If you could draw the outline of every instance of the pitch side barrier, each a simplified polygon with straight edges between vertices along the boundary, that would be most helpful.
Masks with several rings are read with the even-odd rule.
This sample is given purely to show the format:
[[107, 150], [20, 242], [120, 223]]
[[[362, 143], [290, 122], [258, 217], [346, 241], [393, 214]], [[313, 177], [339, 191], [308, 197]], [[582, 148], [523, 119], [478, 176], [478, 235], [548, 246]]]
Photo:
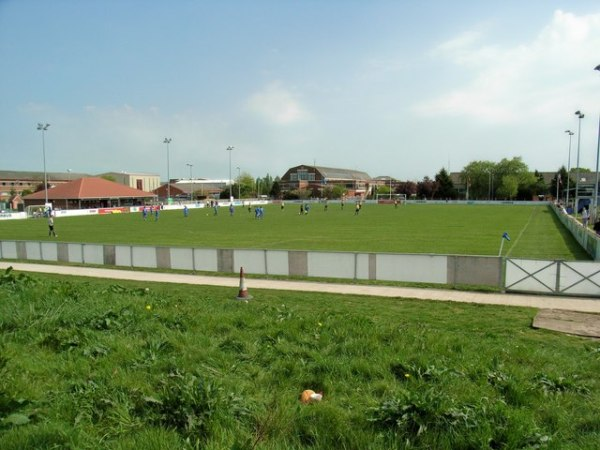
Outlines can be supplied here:
[[556, 205], [552, 204], [551, 207], [557, 217], [560, 221], [585, 251], [596, 261], [600, 261], [600, 237], [592, 230], [583, 227], [583, 225], [573, 217], [565, 212]]
[[1, 240], [0, 245], [0, 259], [38, 261], [144, 268], [168, 269], [207, 272], [238, 273], [241, 266], [249, 274], [370, 280], [431, 283], [446, 285], [472, 285], [502, 287], [503, 273], [503, 261], [501, 257], [449, 255], [370, 253], [245, 249], [228, 249], [173, 247], [157, 247], [137, 245], [117, 245], [29, 241]]

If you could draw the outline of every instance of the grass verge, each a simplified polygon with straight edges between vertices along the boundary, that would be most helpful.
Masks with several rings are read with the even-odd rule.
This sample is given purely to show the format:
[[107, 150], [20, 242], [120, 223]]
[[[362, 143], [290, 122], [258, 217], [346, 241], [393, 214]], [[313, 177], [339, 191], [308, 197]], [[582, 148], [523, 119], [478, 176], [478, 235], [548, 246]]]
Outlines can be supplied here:
[[[596, 448], [600, 437], [600, 386], [597, 375], [600, 365], [599, 342], [531, 329], [532, 309], [304, 293], [253, 290], [254, 300], [247, 303], [233, 300], [237, 292], [223, 288], [89, 280], [67, 277], [17, 275], [8, 270], [0, 280], [0, 439], [3, 449], [42, 448], [213, 448], [315, 449], [436, 448], [544, 448], [569, 449]], [[323, 402], [301, 405], [297, 398], [304, 388], [323, 391]]]

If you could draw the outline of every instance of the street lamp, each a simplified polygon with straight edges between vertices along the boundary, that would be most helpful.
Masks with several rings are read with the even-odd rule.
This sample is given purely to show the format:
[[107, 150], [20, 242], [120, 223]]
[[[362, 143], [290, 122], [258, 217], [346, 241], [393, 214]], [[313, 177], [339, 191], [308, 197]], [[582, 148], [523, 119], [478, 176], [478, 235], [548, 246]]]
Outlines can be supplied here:
[[234, 148], [233, 146], [228, 146], [226, 150], [229, 152], [229, 173], [230, 191], [230, 201], [232, 198], [232, 185], [231, 180], [232, 182], [231, 169], [231, 153]]
[[186, 163], [186, 166], [188, 166], [190, 171], [190, 201], [192, 201], [193, 190], [192, 183], [192, 170], [193, 164], [189, 163]]
[[241, 199], [241, 186], [240, 179], [241, 181], [240, 167], [237, 167], [238, 173], [238, 199]]
[[166, 138], [165, 136], [163, 143], [166, 144], [167, 148], [167, 204], [169, 203], [170, 197], [170, 166], [169, 149], [169, 145], [172, 140], [171, 138]]
[[576, 181], [575, 204], [575, 216], [577, 216], [579, 203], [578, 202], [579, 189], [578, 188], [580, 180], [580, 169], [579, 165], [580, 159], [580, 147], [581, 125], [581, 120], [585, 117], [583, 113], [579, 110], [574, 113], [578, 116], [578, 129], [577, 152], [577, 158]]
[[569, 137], [568, 156], [567, 178], [567, 183], [566, 204], [566, 208], [568, 208], [569, 204], [570, 182], [570, 173], [571, 151], [571, 141], [572, 137], [575, 133], [570, 130], [565, 130], [565, 133], [568, 133]]
[[48, 128], [51, 125], [47, 123], [46, 124], [38, 123], [37, 126], [37, 130], [43, 131], [42, 132], [43, 155], [44, 182], [45, 200], [45, 207], [48, 202], [47, 183], [46, 161], [45, 154], [45, 132]]

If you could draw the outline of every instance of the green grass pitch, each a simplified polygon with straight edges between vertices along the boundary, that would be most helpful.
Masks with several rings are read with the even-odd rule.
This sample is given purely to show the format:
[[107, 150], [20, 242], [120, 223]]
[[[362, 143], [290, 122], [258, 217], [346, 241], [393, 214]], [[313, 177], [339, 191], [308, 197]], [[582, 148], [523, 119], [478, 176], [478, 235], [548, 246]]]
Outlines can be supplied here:
[[268, 249], [447, 254], [498, 256], [502, 233], [508, 232], [512, 240], [504, 243], [503, 256], [544, 259], [586, 260], [590, 258], [562, 226], [547, 205], [533, 206], [498, 205], [405, 205], [401, 206], [366, 204], [356, 216], [353, 204], [347, 204], [343, 210], [338, 203], [330, 203], [327, 212], [323, 204], [313, 204], [308, 215], [299, 215], [299, 204], [288, 203], [283, 210], [277, 205], [267, 205], [263, 220], [255, 219], [254, 210], [248, 212], [247, 207], [236, 207], [232, 217], [224, 206], [215, 217], [212, 209], [191, 209], [188, 217], [184, 217], [182, 210], [161, 211], [157, 222], [152, 215], [144, 221], [141, 213], [117, 214], [100, 216], [58, 217], [54, 224], [59, 238], [48, 237], [46, 220], [32, 219], [0, 222], [0, 235], [2, 239], [34, 240], [56, 240], [66, 242], [112, 243], [219, 248], [260, 248]]

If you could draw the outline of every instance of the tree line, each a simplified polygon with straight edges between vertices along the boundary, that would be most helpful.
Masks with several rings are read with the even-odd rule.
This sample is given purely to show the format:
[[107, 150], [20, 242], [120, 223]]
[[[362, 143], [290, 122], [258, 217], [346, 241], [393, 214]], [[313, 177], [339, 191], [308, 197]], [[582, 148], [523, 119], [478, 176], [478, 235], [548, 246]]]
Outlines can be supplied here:
[[[456, 186], [447, 170], [443, 168], [432, 178], [425, 176], [421, 181], [394, 181], [391, 189], [393, 194], [405, 194], [407, 198], [452, 200], [459, 199], [482, 200], [530, 200], [543, 196], [548, 196], [565, 198], [568, 184], [573, 193], [575, 186], [574, 168], [568, 175], [567, 170], [563, 165], [555, 174], [549, 184], [538, 170], [531, 171], [519, 156], [511, 159], [505, 158], [498, 162], [484, 160], [471, 162], [464, 167], [459, 176], [460, 185]], [[281, 192], [279, 176], [274, 178], [268, 174], [264, 177], [254, 178], [249, 173], [241, 173], [231, 188], [235, 197], [248, 198], [266, 195], [272, 198], [297, 199], [304, 199], [312, 197], [320, 197], [334, 199], [340, 198], [347, 194], [347, 188], [342, 185], [327, 185], [319, 187], [318, 191], [303, 189]], [[385, 196], [390, 193], [390, 185], [382, 185], [372, 186], [371, 194], [374, 198], [377, 194]], [[229, 186], [221, 192], [221, 198], [229, 198]], [[581, 173], [591, 172], [589, 169], [580, 168]]]

